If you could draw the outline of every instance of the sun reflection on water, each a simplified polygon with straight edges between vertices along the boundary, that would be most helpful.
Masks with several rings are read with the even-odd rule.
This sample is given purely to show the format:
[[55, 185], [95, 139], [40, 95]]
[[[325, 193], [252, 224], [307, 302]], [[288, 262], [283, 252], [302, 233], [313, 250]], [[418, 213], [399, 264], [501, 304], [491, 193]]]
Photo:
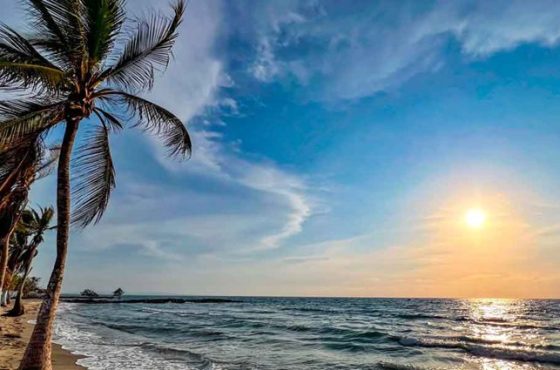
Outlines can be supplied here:
[[[474, 353], [479, 348], [499, 351], [517, 351], [532, 350], [536, 347], [546, 345], [546, 340], [540, 336], [536, 330], [520, 330], [526, 321], [530, 307], [527, 307], [527, 301], [510, 299], [474, 299], [465, 301], [466, 324], [463, 328], [467, 337], [471, 343], [470, 345]], [[479, 359], [480, 369], [489, 370], [541, 369], [529, 364], [512, 364], [512, 362], [494, 358], [490, 355]]]
[[480, 299], [470, 301], [470, 311], [469, 315], [472, 323], [469, 328], [475, 338], [479, 338], [484, 341], [493, 342], [500, 344], [506, 343], [512, 340], [513, 331], [511, 327], [508, 330], [507, 322], [512, 324], [518, 321], [519, 308], [516, 300], [494, 299]]

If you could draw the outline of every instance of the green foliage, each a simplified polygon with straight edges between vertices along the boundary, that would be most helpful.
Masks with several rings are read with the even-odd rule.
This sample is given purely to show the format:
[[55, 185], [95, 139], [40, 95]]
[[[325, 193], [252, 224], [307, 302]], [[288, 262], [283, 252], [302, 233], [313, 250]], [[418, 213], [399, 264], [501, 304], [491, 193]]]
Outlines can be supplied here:
[[[13, 267], [13, 275], [10, 286], [11, 290], [16, 290], [20, 282], [28, 275], [31, 270], [32, 262], [38, 252], [38, 248], [44, 240], [44, 233], [51, 229], [50, 224], [54, 216], [54, 210], [51, 206], [46, 208], [32, 209], [24, 209], [10, 241], [10, 257], [8, 265]], [[20, 273], [19, 279], [16, 273]]]
[[[39, 286], [40, 278], [36, 277], [29, 277], [25, 279], [25, 283], [23, 287], [23, 297], [27, 297], [35, 295], [40, 295], [43, 293], [43, 289]], [[23, 279], [24, 274], [18, 274], [13, 277], [10, 287], [10, 290], [16, 290], [20, 285]]]
[[[6, 178], [18, 164], [1, 162], [2, 156], [8, 157], [7, 152], [17, 150], [23, 153], [45, 140], [53, 128], [64, 123], [88, 120], [88, 130], [77, 136], [83, 142], [77, 146], [73, 160], [72, 193], [73, 223], [82, 227], [100, 220], [108, 204], [111, 192], [115, 185], [115, 172], [109, 148], [109, 136], [126, 126], [137, 127], [161, 137], [171, 156], [183, 158], [189, 157], [192, 145], [188, 132], [182, 122], [168, 110], [135, 95], [152, 88], [156, 71], [163, 71], [168, 65], [185, 9], [184, 0], [177, 0], [170, 17], [155, 12], [147, 20], [137, 19], [125, 20], [123, 0], [26, 0], [34, 34], [23, 36], [7, 26], [0, 26], [0, 90], [19, 91], [24, 97], [16, 100], [0, 101], [0, 190]], [[126, 112], [117, 116], [112, 111]]]

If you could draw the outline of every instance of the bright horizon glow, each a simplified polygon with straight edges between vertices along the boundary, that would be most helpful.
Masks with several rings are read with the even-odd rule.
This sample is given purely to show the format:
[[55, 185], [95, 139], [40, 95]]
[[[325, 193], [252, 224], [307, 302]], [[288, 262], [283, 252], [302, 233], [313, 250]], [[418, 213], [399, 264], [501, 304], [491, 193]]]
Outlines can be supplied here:
[[467, 211], [465, 215], [465, 219], [466, 223], [470, 228], [475, 229], [479, 229], [483, 227], [486, 222], [487, 216], [483, 209], [477, 208], [472, 208]]

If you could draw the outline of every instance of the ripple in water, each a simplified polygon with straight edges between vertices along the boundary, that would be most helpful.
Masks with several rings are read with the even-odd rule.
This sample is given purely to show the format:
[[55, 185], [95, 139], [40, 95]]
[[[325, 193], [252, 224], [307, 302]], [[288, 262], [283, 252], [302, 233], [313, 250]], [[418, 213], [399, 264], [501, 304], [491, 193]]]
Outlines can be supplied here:
[[57, 322], [56, 341], [72, 352], [87, 356], [79, 363], [91, 369], [286, 369], [290, 370], [365, 369], [560, 369], [560, 300], [481, 300], [409, 299], [237, 298], [242, 303], [198, 304], [194, 303], [154, 305], [125, 303], [105, 305], [62, 304]]

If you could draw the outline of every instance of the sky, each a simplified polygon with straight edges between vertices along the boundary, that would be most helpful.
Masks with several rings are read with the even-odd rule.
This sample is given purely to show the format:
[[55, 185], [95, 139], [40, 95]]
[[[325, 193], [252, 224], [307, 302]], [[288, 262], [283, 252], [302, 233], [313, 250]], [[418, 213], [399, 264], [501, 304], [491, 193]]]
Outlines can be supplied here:
[[[97, 225], [72, 231], [63, 291], [75, 293], [87, 288], [107, 293], [120, 286], [128, 293], [216, 295], [417, 297], [560, 297], [560, 47], [560, 8], [555, 1], [350, 1], [288, 0], [264, 1], [190, 0], [174, 53], [174, 61], [146, 96], [170, 109], [185, 122], [193, 138], [193, 157], [185, 163], [168, 159], [157, 140], [132, 129], [112, 137], [111, 144], [117, 172], [117, 186], [104, 219]], [[49, 235], [37, 258], [33, 272], [47, 282], [55, 254], [54, 235]], [[0, 21], [21, 28], [25, 21], [19, 0], [1, 0]], [[54, 181], [52, 177], [35, 184], [32, 194], [33, 205], [54, 204]], [[169, 11], [167, 1], [128, 1], [130, 16]], [[468, 228], [463, 216], [472, 207], [484, 210], [488, 221], [479, 229]]]

